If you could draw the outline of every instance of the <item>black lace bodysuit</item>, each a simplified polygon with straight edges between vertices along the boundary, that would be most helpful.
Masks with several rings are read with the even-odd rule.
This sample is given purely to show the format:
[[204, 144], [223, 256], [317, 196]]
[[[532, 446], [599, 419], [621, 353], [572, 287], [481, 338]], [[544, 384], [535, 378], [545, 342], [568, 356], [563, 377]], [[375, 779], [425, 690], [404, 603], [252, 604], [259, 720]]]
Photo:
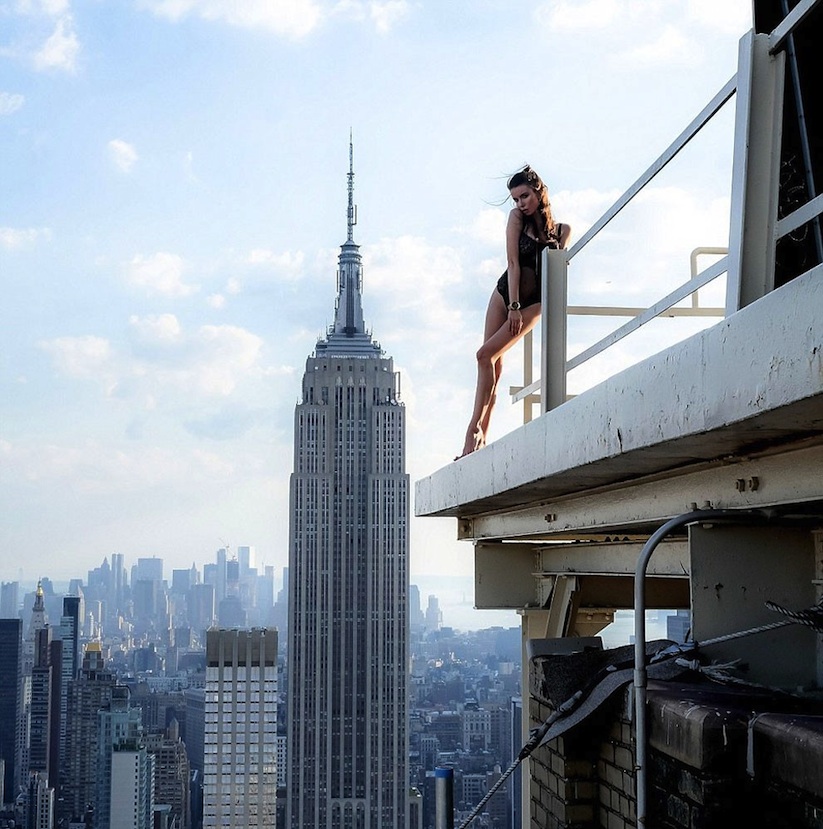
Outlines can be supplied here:
[[[559, 238], [560, 225], [556, 223], [554, 229], [550, 236], [547, 244], [536, 239], [527, 233], [525, 226], [521, 231], [519, 239], [519, 250], [518, 257], [521, 270], [520, 301], [522, 308], [541, 302], [541, 284], [537, 277], [537, 264], [538, 256], [544, 248], [558, 249], [560, 247]], [[507, 269], [498, 280], [497, 289], [502, 296], [506, 305], [510, 305]]]

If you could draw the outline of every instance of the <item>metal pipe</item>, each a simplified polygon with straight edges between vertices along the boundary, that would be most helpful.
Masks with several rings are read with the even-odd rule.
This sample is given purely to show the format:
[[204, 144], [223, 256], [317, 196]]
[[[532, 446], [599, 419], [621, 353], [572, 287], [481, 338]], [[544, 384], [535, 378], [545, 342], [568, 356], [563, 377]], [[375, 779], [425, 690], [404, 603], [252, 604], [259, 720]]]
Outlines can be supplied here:
[[435, 829], [453, 829], [454, 823], [453, 792], [453, 768], [437, 767], [435, 771]]
[[672, 518], [655, 531], [645, 543], [637, 562], [634, 581], [635, 663], [634, 669], [636, 777], [636, 829], [646, 829], [647, 795], [646, 778], [647, 774], [646, 697], [647, 680], [646, 663], [645, 612], [645, 577], [649, 559], [661, 541], [674, 530], [685, 525], [702, 521], [715, 521], [734, 522], [768, 517], [764, 511], [709, 509], [691, 511]]

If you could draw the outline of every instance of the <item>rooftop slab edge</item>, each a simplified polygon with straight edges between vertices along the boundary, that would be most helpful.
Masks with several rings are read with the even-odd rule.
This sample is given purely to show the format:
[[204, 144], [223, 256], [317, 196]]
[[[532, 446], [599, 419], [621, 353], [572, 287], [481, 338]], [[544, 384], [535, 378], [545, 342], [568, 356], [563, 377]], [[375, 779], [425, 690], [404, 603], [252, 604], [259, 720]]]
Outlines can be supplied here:
[[628, 368], [472, 454], [429, 475], [415, 483], [415, 514], [419, 516], [462, 516], [492, 511], [517, 501], [520, 507], [542, 500], [548, 491], [554, 497], [738, 454], [769, 441], [784, 443], [814, 435], [823, 436], [823, 266], [819, 266], [777, 289], [724, 320]]

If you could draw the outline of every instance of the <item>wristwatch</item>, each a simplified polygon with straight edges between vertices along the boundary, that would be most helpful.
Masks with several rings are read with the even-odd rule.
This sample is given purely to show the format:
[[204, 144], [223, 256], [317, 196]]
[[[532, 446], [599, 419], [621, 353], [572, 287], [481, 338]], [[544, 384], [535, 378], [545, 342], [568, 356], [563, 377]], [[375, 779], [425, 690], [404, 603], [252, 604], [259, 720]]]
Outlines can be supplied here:
[[517, 311], [521, 309], [521, 305], [520, 302], [515, 300], [508, 305], [508, 309]]

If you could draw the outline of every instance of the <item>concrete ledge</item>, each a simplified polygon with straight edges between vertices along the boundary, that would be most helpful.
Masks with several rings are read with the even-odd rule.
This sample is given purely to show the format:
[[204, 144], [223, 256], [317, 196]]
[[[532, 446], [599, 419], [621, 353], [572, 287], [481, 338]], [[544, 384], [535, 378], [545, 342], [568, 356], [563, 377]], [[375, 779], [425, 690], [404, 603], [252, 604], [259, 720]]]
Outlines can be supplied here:
[[823, 800], [823, 716], [792, 716], [768, 713], [757, 717], [751, 725], [752, 765], [755, 779], [777, 779], [793, 787], [810, 793]]
[[[776, 780], [823, 798], [823, 703], [782, 698], [758, 690], [727, 688], [720, 686], [651, 682], [648, 689], [648, 722], [650, 747], [696, 770], [739, 777], [753, 774], [755, 779]], [[789, 709], [819, 710], [819, 714], [784, 713]]]
[[786, 444], [814, 437], [823, 439], [823, 266], [819, 266], [716, 325], [629, 368], [480, 450], [415, 483], [415, 514], [464, 517], [524, 506], [545, 500], [736, 456], [773, 444]]
[[738, 766], [741, 773], [745, 768], [748, 723], [751, 716], [751, 709], [744, 698], [728, 697], [686, 686], [677, 689], [679, 693], [673, 694], [670, 688], [655, 692], [650, 683], [648, 698], [649, 746], [697, 770], [716, 772]]

